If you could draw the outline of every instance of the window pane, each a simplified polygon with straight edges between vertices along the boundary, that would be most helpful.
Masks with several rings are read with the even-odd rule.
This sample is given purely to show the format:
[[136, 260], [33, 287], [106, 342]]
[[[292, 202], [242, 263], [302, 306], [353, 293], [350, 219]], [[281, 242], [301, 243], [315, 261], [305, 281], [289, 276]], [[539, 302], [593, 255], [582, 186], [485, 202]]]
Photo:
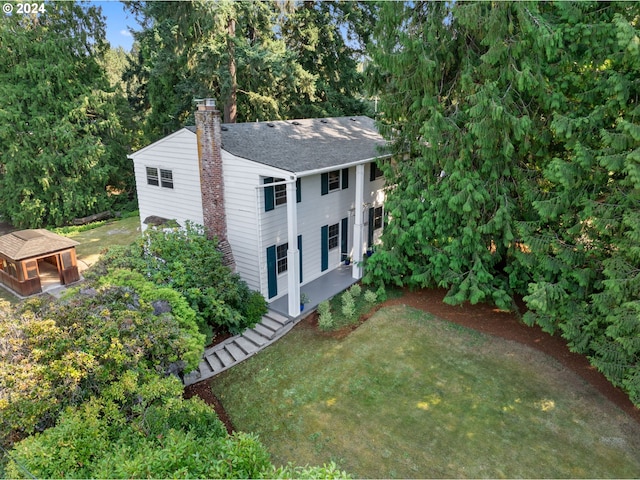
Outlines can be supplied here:
[[285, 243], [276, 247], [277, 270], [278, 274], [286, 272], [288, 268], [287, 259], [288, 243]]
[[173, 182], [172, 171], [170, 170], [165, 170], [161, 169], [160, 171], [161, 181], [161, 186], [166, 188], [170, 188], [173, 189]]
[[382, 218], [383, 208], [381, 207], [376, 207], [374, 211], [374, 229], [378, 229], [382, 227]]
[[146, 166], [147, 183], [150, 185], [158, 186], [159, 185], [158, 174], [157, 168], [147, 167]]
[[340, 171], [333, 171], [328, 173], [328, 177], [329, 191], [340, 189]]
[[338, 244], [339, 232], [339, 224], [329, 225], [329, 232], [328, 241], [329, 249], [337, 248]]
[[373, 177], [374, 180], [382, 177], [383, 175], [382, 169], [381, 169], [377, 163], [378, 162], [374, 162], [372, 166], [373, 170], [374, 170]]
[[37, 262], [35, 261], [25, 262], [25, 264], [27, 275], [27, 279], [29, 279], [36, 278], [38, 275]]
[[279, 185], [275, 186], [275, 204], [278, 205], [286, 204], [287, 199], [286, 194], [286, 185]]

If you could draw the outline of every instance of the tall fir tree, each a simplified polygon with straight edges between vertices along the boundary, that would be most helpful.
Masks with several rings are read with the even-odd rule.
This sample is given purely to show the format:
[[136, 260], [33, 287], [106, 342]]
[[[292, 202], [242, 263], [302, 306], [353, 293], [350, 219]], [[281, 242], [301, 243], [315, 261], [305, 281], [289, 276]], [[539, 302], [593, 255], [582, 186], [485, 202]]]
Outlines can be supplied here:
[[556, 46], [548, 55], [545, 70], [549, 94], [546, 98], [545, 109], [548, 113], [552, 149], [547, 151], [548, 159], [530, 199], [537, 213], [536, 221], [520, 223], [519, 229], [532, 253], [521, 258], [533, 277], [525, 299], [531, 310], [524, 316], [527, 323], [540, 325], [548, 332], [559, 331], [572, 349], [589, 356], [592, 363], [616, 385], [625, 389], [636, 404], [640, 404], [640, 259], [638, 247], [640, 236], [640, 34], [638, 26], [640, 8], [637, 3], [558, 3], [550, 9], [548, 19], [552, 22]]
[[[365, 6], [358, 2], [331, 2], [306, 0], [283, 17], [281, 33], [288, 48], [295, 53], [302, 68], [315, 76], [315, 90], [304, 96], [290, 106], [286, 115], [299, 118], [312, 117], [355, 115], [368, 113], [368, 104], [362, 101], [364, 78], [357, 61], [361, 55], [358, 49], [366, 41], [355, 27], [367, 22]], [[350, 39], [343, 34], [344, 30], [354, 33]]]
[[295, 55], [275, 33], [275, 23], [280, 12], [275, 2], [257, 1], [146, 2], [142, 7], [132, 4], [142, 18], [143, 30], [136, 35], [138, 58], [129, 72], [129, 78], [136, 78], [142, 87], [138, 91], [137, 105], [142, 109], [149, 141], [169, 133], [192, 121], [194, 98], [215, 97], [228, 115], [233, 110], [238, 121], [251, 121], [284, 118], [288, 105], [301, 95], [313, 95], [314, 87], [313, 76], [302, 68], [296, 60]]
[[[227, 1], [214, 2], [198, 0], [191, 2], [165, 2], [129, 3], [129, 8], [139, 15], [143, 28], [136, 36], [137, 59], [127, 73], [127, 77], [136, 90], [132, 95], [132, 101], [144, 119], [148, 141], [169, 133], [192, 121], [193, 98], [213, 97], [217, 99], [227, 122], [360, 114], [368, 108], [361, 98], [362, 76], [358, 71], [357, 57], [367, 36], [359, 23], [372, 22], [374, 9], [359, 2], [283, 2], [267, 0], [257, 1]], [[349, 34], [349, 44], [345, 41], [344, 32]]]
[[5, 219], [20, 227], [41, 227], [45, 225], [61, 225], [76, 217], [108, 209], [114, 200], [106, 188], [125, 189], [130, 169], [126, 160], [126, 141], [122, 137], [108, 82], [98, 62], [104, 50], [104, 24], [99, 9], [72, 2], [44, 3], [44, 11], [27, 15], [12, 14], [0, 16], [0, 47], [4, 53], [0, 57], [0, 212]]
[[640, 238], [640, 131], [638, 118], [640, 38], [638, 27], [640, 8], [636, 3], [559, 2], [555, 3], [497, 2], [419, 3], [385, 6], [374, 38], [372, 84], [381, 94], [381, 127], [392, 141], [397, 159], [384, 167], [390, 187], [387, 205], [390, 220], [383, 236], [383, 249], [368, 261], [367, 279], [417, 287], [440, 286], [450, 289], [445, 301], [452, 303], [487, 301], [506, 308], [516, 294], [522, 294], [529, 310], [523, 320], [564, 337], [572, 350], [585, 354], [615, 385], [625, 388], [633, 402], [640, 405], [640, 260], [637, 242]]
[[392, 282], [413, 287], [445, 287], [450, 290], [444, 301], [452, 303], [489, 301], [503, 308], [511, 308], [513, 293], [522, 290], [527, 275], [513, 259], [521, 247], [514, 230], [515, 220], [529, 215], [530, 206], [523, 203], [520, 192], [529, 182], [538, 162], [538, 152], [546, 138], [534, 135], [547, 120], [539, 114], [535, 99], [544, 87], [539, 68], [539, 52], [548, 39], [539, 33], [537, 4], [417, 2], [413, 4], [384, 4], [372, 51], [372, 88], [380, 94], [381, 127], [385, 135], [393, 141], [395, 160], [383, 166], [389, 188], [386, 206], [390, 221], [383, 235], [384, 248], [368, 262], [368, 280]]

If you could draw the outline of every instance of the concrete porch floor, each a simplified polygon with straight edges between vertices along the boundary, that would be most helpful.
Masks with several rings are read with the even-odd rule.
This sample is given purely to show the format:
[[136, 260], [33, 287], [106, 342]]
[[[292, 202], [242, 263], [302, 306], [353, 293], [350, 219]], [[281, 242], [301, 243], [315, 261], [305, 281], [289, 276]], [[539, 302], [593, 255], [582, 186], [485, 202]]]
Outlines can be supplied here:
[[[309, 298], [309, 303], [305, 304], [304, 309], [296, 318], [306, 313], [314, 308], [322, 301], [330, 298], [341, 292], [359, 280], [352, 278], [352, 272], [353, 266], [340, 265], [339, 267], [333, 270], [301, 287], [301, 294], [306, 293]], [[288, 317], [288, 295], [285, 295], [268, 304], [270, 309], [282, 314]]]

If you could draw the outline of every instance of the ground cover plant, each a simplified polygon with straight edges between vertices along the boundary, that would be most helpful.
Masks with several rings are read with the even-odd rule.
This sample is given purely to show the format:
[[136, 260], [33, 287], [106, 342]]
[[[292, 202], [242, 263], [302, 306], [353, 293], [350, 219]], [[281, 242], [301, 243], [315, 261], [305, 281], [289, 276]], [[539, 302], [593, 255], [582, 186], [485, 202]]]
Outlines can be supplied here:
[[492, 337], [440, 320], [424, 312], [401, 306], [383, 308], [348, 336], [338, 340], [303, 324], [278, 342], [246, 362], [220, 375], [211, 383], [213, 392], [222, 400], [237, 429], [258, 433], [277, 462], [317, 463], [332, 460], [355, 476], [368, 478], [465, 477], [548, 477], [561, 478], [590, 477], [627, 478], [640, 476], [639, 442], [640, 430], [636, 422], [551, 358], [521, 345]]
[[319, 303], [318, 308], [319, 318], [318, 320], [320, 329], [326, 331], [338, 330], [347, 327], [355, 325], [359, 322], [363, 315], [367, 314], [374, 306], [390, 297], [396, 297], [401, 294], [399, 289], [390, 289], [389, 294], [383, 286], [376, 289], [356, 283], [340, 294]]

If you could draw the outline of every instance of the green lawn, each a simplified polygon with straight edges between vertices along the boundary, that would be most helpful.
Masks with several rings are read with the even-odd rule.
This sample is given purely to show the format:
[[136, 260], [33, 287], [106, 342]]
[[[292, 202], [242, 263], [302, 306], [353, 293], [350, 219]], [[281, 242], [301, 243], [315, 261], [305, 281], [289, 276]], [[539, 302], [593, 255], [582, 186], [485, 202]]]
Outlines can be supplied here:
[[98, 259], [101, 252], [106, 248], [113, 245], [129, 245], [141, 235], [139, 218], [137, 215], [119, 220], [112, 220], [99, 227], [77, 233], [69, 233], [64, 235], [81, 243], [76, 248], [78, 258], [88, 266], [93, 265]]
[[484, 335], [438, 319], [420, 311], [401, 306], [384, 308], [344, 339], [336, 340], [302, 324], [270, 348], [213, 379], [212, 390], [222, 400], [237, 429], [258, 433], [277, 463], [320, 464], [333, 460], [357, 478], [471, 477], [484, 478], [567, 478], [586, 477], [617, 478], [640, 478], [640, 426], [555, 360], [525, 346]]

